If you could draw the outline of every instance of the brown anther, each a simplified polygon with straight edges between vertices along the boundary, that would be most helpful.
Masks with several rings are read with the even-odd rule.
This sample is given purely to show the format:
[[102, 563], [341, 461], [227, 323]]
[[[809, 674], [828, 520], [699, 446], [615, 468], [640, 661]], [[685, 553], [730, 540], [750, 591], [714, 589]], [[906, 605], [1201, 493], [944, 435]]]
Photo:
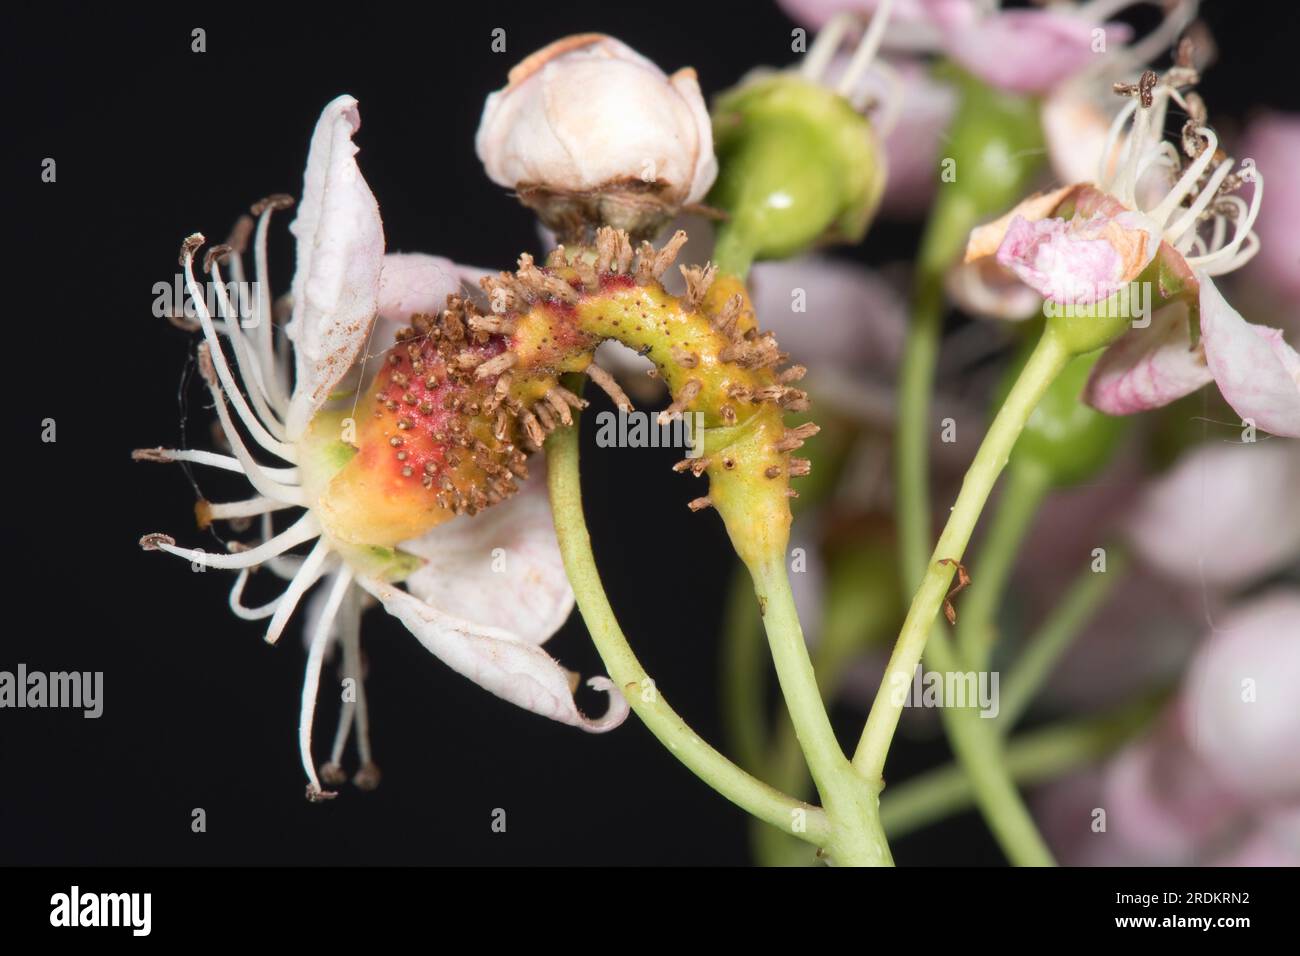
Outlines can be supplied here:
[[307, 784], [305, 796], [309, 803], [316, 803], [322, 802], [336, 798], [338, 794], [335, 791], [323, 790], [318, 786], [314, 784]]
[[958, 582], [946, 595], [943, 606], [944, 614], [950, 625], [955, 625], [957, 620], [956, 612], [951, 599], [971, 584], [971, 578], [965, 566], [955, 559], [943, 558], [937, 562], [941, 565], [955, 565]]
[[695, 477], [700, 477], [710, 465], [710, 459], [706, 456], [701, 456], [697, 457], [690, 457], [680, 460], [672, 466], [675, 472], [681, 473], [689, 469]]
[[232, 250], [228, 244], [220, 244], [211, 247], [205, 255], [203, 265], [204, 271], [210, 273], [212, 269], [215, 261], [226, 258]]
[[631, 412], [634, 406], [626, 394], [608, 372], [593, 362], [586, 367], [585, 373], [592, 382], [604, 391], [619, 410], [625, 412]]
[[693, 513], [710, 507], [714, 504], [708, 495], [695, 498], [686, 505]]
[[253, 218], [247, 215], [241, 215], [236, 221], [226, 242], [236, 254], [241, 254], [246, 250], [255, 225]]
[[812, 462], [808, 459], [792, 457], [789, 460], [789, 475], [792, 477], [803, 477], [810, 474]]
[[566, 267], [568, 263], [564, 245], [560, 244], [555, 247], [547, 256], [545, 263], [547, 268], [556, 269]]
[[168, 454], [166, 449], [160, 446], [155, 448], [148, 448], [136, 449], [131, 452], [131, 456], [132, 460], [158, 463], [172, 463], [175, 459]]
[[783, 471], [779, 466], [773, 465], [765, 469], [764, 476], [769, 479], [773, 479], [779, 477]]
[[206, 241], [205, 237], [200, 233], [194, 233], [184, 239], [182, 243], [179, 261], [181, 266], [185, 266], [190, 259], [192, 259], [193, 255]]
[[533, 407], [534, 413], [540, 421], [547, 434], [556, 428], [556, 421], [548, 404], [544, 401], [539, 401]]
[[777, 374], [777, 380], [782, 384], [788, 384], [802, 380], [806, 374], [807, 370], [805, 366], [801, 365], [793, 365]]
[[793, 488], [787, 488], [784, 493], [786, 497], [792, 499], [797, 498], [800, 496], [798, 491]]
[[720, 415], [724, 423], [729, 426], [735, 424], [737, 420], [737, 416], [733, 406], [729, 404], [723, 404], [719, 410]]
[[254, 203], [250, 208], [250, 212], [254, 217], [258, 217], [268, 210], [273, 211], [285, 210], [291, 208], [295, 201], [292, 196], [285, 194], [273, 194]]
[[148, 551], [160, 550], [162, 545], [171, 546], [175, 547], [175, 539], [168, 535], [161, 533], [153, 533], [145, 535], [139, 539], [139, 544], [142, 549]]

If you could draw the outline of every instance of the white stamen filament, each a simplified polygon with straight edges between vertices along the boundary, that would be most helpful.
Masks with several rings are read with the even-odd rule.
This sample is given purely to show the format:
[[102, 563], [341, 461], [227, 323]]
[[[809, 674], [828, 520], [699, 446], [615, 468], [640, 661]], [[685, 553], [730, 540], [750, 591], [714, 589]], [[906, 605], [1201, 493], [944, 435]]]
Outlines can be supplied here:
[[885, 31], [889, 21], [894, 0], [882, 0], [872, 16], [868, 27], [844, 74], [840, 80], [836, 91], [842, 96], [853, 102], [853, 93], [859, 82], [871, 65], [883, 40]]
[[259, 216], [255, 233], [254, 248], [255, 277], [259, 293], [258, 297], [256, 338], [258, 359], [261, 365], [263, 381], [267, 384], [271, 402], [282, 418], [287, 412], [289, 403], [287, 383], [279, 378], [276, 361], [273, 337], [273, 323], [267, 259], [267, 237], [270, 219], [274, 209], [274, 203], [268, 203]]
[[312, 730], [321, 669], [333, 621], [345, 596], [351, 585], [352, 573], [343, 567], [334, 578], [321, 615], [311, 639], [305, 673], [300, 712], [299, 744], [302, 763], [313, 791], [317, 793], [322, 792], [311, 750]]
[[242, 602], [243, 591], [252, 569], [245, 568], [240, 570], [229, 596], [229, 605], [232, 612], [238, 617], [245, 620], [261, 620], [271, 616], [280, 602], [280, 596], [263, 605], [255, 608], [246, 607]]
[[[900, 73], [886, 61], [882, 59], [875, 62], [874, 67], [876, 71], [888, 85], [888, 93], [880, 102], [880, 110], [873, 120], [873, 125], [879, 137], [886, 137], [894, 130], [902, 116], [904, 107], [905, 87]], [[869, 90], [863, 90], [851, 103], [859, 113], [865, 110], [870, 99]]]
[[[1120, 136], [1129, 119], [1139, 105], [1137, 99], [1132, 99], [1124, 105], [1111, 124], [1101, 156], [1098, 173], [1098, 183], [1104, 186], [1111, 185], [1133, 147], [1133, 141], [1131, 137], [1126, 141], [1125, 146], [1116, 159], [1116, 168], [1113, 174], [1110, 169], [1110, 160]], [[1107, 191], [1114, 192], [1109, 187]]]
[[360, 646], [360, 612], [359, 593], [352, 591], [349, 599], [346, 618], [341, 622], [339, 630], [343, 651], [343, 662], [345, 675], [353, 679], [355, 702], [354, 717], [357, 730], [357, 746], [359, 758], [363, 767], [372, 761], [368, 721], [368, 710], [365, 693], [363, 669]]
[[330, 542], [325, 538], [321, 538], [303, 561], [297, 573], [281, 596], [264, 637], [267, 644], [275, 644], [278, 640], [302, 597], [320, 578], [328, 570], [325, 566], [327, 558], [331, 556]]
[[228, 569], [248, 568], [261, 563], [271, 557], [319, 536], [321, 528], [317, 519], [309, 512], [280, 534], [250, 549], [230, 554], [215, 554], [196, 549], [182, 548], [164, 541], [154, 541], [152, 546], [167, 553], [180, 557], [205, 567]]
[[233, 518], [253, 517], [293, 507], [291, 504], [264, 497], [260, 496], [237, 501], [215, 503], [207, 503], [207, 514], [211, 520], [227, 520]]
[[1149, 213], [1152, 219], [1162, 227], [1186, 197], [1195, 187], [1200, 178], [1213, 160], [1218, 147], [1217, 135], [1211, 130], [1205, 127], [1199, 127], [1195, 133], [1206, 140], [1204, 147], [1198, 156], [1187, 168], [1183, 175], [1158, 206]]
[[1164, 230], [1164, 237], [1172, 242], [1178, 239], [1190, 230], [1195, 232], [1198, 226], [1199, 217], [1215, 198], [1220, 188], [1235, 164], [1234, 160], [1228, 158], [1218, 166], [1204, 189], [1188, 209], [1186, 213]]
[[[193, 463], [245, 475], [245, 469], [236, 458], [205, 450], [160, 448], [147, 450], [167, 460]], [[292, 467], [286, 468], [263, 467], [262, 470], [267, 477], [277, 482], [287, 484], [296, 484], [299, 480], [297, 468]]]
[[830, 62], [839, 48], [843, 37], [851, 25], [859, 20], [855, 14], [845, 12], [835, 15], [817, 35], [811, 48], [808, 52], [801, 67], [801, 73], [804, 78], [812, 82], [820, 82]]
[[249, 407], [226, 361], [220, 340], [194, 275], [193, 268], [194, 248], [187, 246], [183, 259], [187, 286], [194, 303], [216, 373], [222, 388], [227, 394], [239, 417], [257, 443], [269, 452], [287, 461], [296, 462], [295, 452], [293, 448], [273, 437]]
[[225, 333], [231, 341], [235, 353], [236, 367], [247, 388], [248, 394], [261, 421], [276, 438], [281, 440], [285, 439], [285, 429], [269, 405], [269, 395], [262, 377], [261, 369], [253, 352], [253, 348], [243, 333], [239, 317], [229, 299], [222, 277], [219, 263], [214, 260], [212, 264], [212, 273], [216, 286], [219, 312], [225, 321]]
[[[267, 562], [266, 567], [277, 577], [287, 582], [292, 581], [300, 569], [303, 560], [300, 556], [292, 555], [280, 555]], [[273, 536], [274, 532], [272, 516], [268, 514], [262, 517], [261, 524], [262, 538], [269, 538]]]
[[254, 460], [246, 448], [240, 435], [233, 425], [221, 391], [216, 383], [208, 382], [209, 389], [213, 396], [215, 407], [225, 435], [249, 482], [261, 494], [287, 503], [306, 507], [306, 501], [302, 491], [298, 488], [280, 484], [271, 479], [261, 465]]
[[[1225, 246], [1208, 255], [1195, 260], [1189, 260], [1187, 264], [1198, 267], [1233, 259], [1246, 240], [1253, 236], [1252, 229], [1261, 206], [1264, 187], [1263, 175], [1257, 168], [1252, 171], [1254, 187], [1249, 210], [1244, 221], [1238, 216], [1232, 240]], [[1242, 265], [1254, 255], [1259, 243], [1255, 237], [1256, 248], [1237, 265]]]

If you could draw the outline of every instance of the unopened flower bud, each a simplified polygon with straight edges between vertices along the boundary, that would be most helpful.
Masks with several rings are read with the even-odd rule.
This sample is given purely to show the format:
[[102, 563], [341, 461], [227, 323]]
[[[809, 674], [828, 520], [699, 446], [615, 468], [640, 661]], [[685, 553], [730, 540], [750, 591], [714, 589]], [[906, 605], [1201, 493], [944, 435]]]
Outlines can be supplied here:
[[715, 128], [722, 171], [709, 202], [723, 209], [730, 218], [719, 227], [717, 256], [726, 271], [743, 273], [754, 259], [787, 258], [821, 242], [857, 242], [862, 238], [878, 206], [885, 183], [884, 153], [869, 121], [838, 93], [790, 73], [777, 73], [747, 83], [720, 98], [715, 109]]
[[491, 180], [512, 190], [564, 239], [579, 236], [587, 226], [607, 225], [628, 230], [634, 239], [651, 236], [683, 206], [703, 199], [717, 172], [708, 113], [693, 69], [683, 68], [670, 76], [620, 41], [598, 33], [569, 36], [535, 52], [510, 71], [508, 86], [488, 96], [476, 137], [476, 150]]

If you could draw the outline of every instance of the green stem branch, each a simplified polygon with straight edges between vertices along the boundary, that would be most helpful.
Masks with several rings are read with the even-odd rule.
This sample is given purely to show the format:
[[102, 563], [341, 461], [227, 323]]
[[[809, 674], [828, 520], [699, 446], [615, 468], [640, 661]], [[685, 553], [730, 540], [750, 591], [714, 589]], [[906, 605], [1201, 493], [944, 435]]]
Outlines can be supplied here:
[[868, 781], [881, 781], [885, 759], [900, 716], [905, 696], [897, 691], [907, 686], [921, 658], [930, 630], [949, 590], [955, 567], [940, 560], [960, 561], [986, 501], [1021, 431], [1044, 392], [1069, 360], [1069, 354], [1048, 327], [993, 422], [968, 471], [945, 528], [931, 556], [921, 584], [915, 594], [852, 762]]
[[1127, 555], [1120, 549], [1111, 549], [1107, 569], [1104, 573], [1089, 569], [1081, 573], [1062, 600], [1034, 635], [1027, 640], [1003, 688], [998, 723], [1005, 733], [1009, 732], [1057, 664], [1073, 639], [1111, 593], [1115, 581], [1122, 577], [1127, 563]]
[[879, 789], [868, 785], [858, 776], [839, 745], [827, 715], [797, 615], [781, 551], [753, 564], [750, 568], [779, 682], [797, 738], [830, 821], [831, 839], [825, 846], [833, 862], [843, 865], [892, 865], [892, 858], [878, 819]]
[[[1109, 755], [1149, 722], [1157, 708], [1157, 701], [1147, 700], [1111, 715], [1052, 726], [1028, 732], [1008, 741], [1003, 753], [1007, 772], [1017, 784], [1024, 786], [1051, 780]], [[891, 788], [882, 799], [882, 820], [889, 836], [896, 839], [971, 806], [976, 794], [969, 777], [961, 766], [954, 763], [928, 771]]]
[[600, 581], [583, 512], [578, 459], [578, 428], [557, 429], [547, 440], [548, 484], [561, 554], [581, 612], [611, 679], [621, 690], [640, 719], [676, 758], [714, 790], [756, 817], [821, 847], [830, 841], [830, 827], [825, 812], [778, 791], [745, 772], [695, 734], [666, 701], [661, 691], [652, 683], [623, 635]]
[[1020, 548], [1050, 487], [1050, 475], [1046, 469], [1027, 462], [1018, 462], [1010, 468], [987, 534], [971, 564], [975, 577], [963, 605], [957, 635], [959, 648], [968, 666], [979, 670], [987, 667], [997, 638], [997, 614]]

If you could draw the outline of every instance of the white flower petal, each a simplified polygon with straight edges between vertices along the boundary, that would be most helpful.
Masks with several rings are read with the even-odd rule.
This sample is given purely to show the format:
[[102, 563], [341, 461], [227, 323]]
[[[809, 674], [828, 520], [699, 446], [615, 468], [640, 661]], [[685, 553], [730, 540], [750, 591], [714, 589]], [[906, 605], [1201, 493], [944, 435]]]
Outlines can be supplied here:
[[399, 547], [426, 560], [426, 564], [404, 581], [408, 589], [421, 600], [447, 614], [483, 626], [510, 632], [519, 640], [540, 646], [562, 626], [574, 607], [574, 596], [565, 572], [556, 537], [544, 477], [535, 463], [531, 475], [516, 495], [473, 516], [458, 517]]
[[[451, 616], [396, 586], [379, 580], [362, 578], [358, 582], [384, 605], [386, 610], [401, 621], [432, 654], [459, 673], [499, 697], [542, 716], [592, 732], [606, 732], [621, 724], [629, 712], [628, 702], [606, 677], [592, 677], [587, 686], [608, 693], [609, 707], [603, 717], [593, 720], [580, 713], [574, 700], [568, 673], [540, 648], [507, 631], [479, 625]], [[504, 604], [513, 596], [499, 592], [494, 598]]]
[[298, 436], [364, 347], [377, 309], [384, 239], [378, 206], [355, 161], [357, 150], [351, 137], [361, 126], [356, 99], [344, 95], [327, 105], [313, 133], [297, 217], [289, 228], [297, 240], [297, 265], [292, 287], [293, 314], [285, 330], [295, 347], [295, 388], [287, 427], [291, 437]]
[[394, 333], [409, 324], [412, 315], [438, 313], [444, 309], [448, 295], [481, 297], [478, 278], [490, 274], [490, 270], [461, 265], [443, 257], [419, 253], [389, 253], [383, 257], [377, 308], [380, 323], [373, 336], [379, 348], [386, 348], [392, 343]]

